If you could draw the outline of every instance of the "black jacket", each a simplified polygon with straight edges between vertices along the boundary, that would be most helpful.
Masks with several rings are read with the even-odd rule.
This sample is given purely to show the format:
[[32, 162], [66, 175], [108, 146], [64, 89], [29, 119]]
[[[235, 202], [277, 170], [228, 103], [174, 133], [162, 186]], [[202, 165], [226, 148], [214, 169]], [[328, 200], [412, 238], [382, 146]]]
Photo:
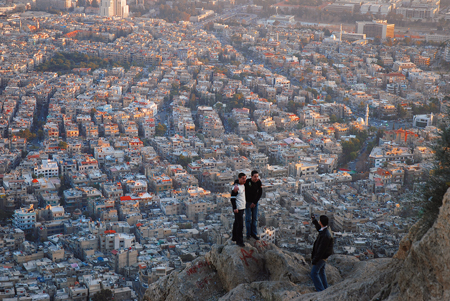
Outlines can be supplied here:
[[246, 203], [250, 202], [256, 204], [257, 204], [262, 194], [262, 182], [259, 180], [255, 183], [250, 180], [252, 179], [247, 179], [245, 185]]
[[313, 219], [313, 223], [319, 232], [319, 234], [314, 243], [313, 249], [311, 257], [313, 265], [317, 264], [319, 260], [323, 259], [327, 259], [329, 256], [333, 254], [333, 238], [328, 227], [322, 231], [320, 231], [321, 228], [317, 220]]

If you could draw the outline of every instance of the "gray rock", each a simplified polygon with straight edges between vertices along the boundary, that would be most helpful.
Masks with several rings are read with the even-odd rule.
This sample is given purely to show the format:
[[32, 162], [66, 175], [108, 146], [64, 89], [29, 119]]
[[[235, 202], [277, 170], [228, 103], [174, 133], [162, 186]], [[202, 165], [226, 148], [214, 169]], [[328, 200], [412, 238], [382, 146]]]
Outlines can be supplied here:
[[205, 259], [217, 270], [217, 273], [224, 287], [228, 292], [240, 284], [245, 283], [250, 283], [256, 281], [269, 280], [269, 275], [266, 269], [264, 252], [258, 252], [260, 251], [246, 242], [246, 247], [242, 248], [235, 245], [218, 246], [218, 245], [213, 246], [212, 250], [205, 255]]

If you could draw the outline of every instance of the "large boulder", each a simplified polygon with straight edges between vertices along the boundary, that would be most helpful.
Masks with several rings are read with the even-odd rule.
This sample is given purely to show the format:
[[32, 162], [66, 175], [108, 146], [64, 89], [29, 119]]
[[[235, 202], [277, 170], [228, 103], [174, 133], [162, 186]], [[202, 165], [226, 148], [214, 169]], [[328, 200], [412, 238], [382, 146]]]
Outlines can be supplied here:
[[248, 243], [245, 243], [246, 247], [242, 248], [235, 245], [214, 245], [211, 251], [206, 254], [205, 258], [217, 271], [218, 276], [227, 292], [231, 290], [240, 284], [245, 283], [249, 283], [259, 281], [269, 280], [269, 274], [266, 268], [265, 263], [264, 253], [259, 251], [259, 250]]
[[183, 271], [171, 273], [171, 274], [162, 278], [158, 281], [150, 285], [145, 294], [145, 300], [155, 301], [198, 300], [202, 300], [202, 298], [198, 299], [200, 297], [206, 297], [210, 298], [215, 296], [218, 297], [226, 293], [223, 288], [222, 284], [215, 269], [212, 268], [204, 258], [198, 258], [186, 267]]
[[[301, 255], [284, 251], [272, 244], [261, 241], [255, 241], [252, 246], [248, 241], [243, 248], [230, 243], [226, 245], [214, 245], [211, 250], [205, 256], [195, 260], [180, 272], [174, 272], [150, 285], [145, 294], [145, 299], [153, 301], [172, 300], [197, 300], [215, 298], [222, 296], [227, 300], [232, 300], [236, 294], [241, 295], [240, 300], [245, 300], [246, 296], [252, 298], [259, 296], [255, 301], [270, 295], [272, 299], [281, 300], [288, 298], [293, 298], [305, 293], [312, 291], [309, 274], [310, 268]], [[247, 290], [248, 286], [252, 289]]]
[[285, 301], [292, 300], [303, 294], [312, 292], [312, 288], [298, 285], [288, 281], [263, 281], [261, 282], [256, 282], [249, 284], [241, 284], [219, 299], [219, 301], [251, 300], [262, 300]]
[[[353, 259], [345, 259], [345, 257], [340, 257], [341, 261], [350, 263], [353, 267], [353, 271], [348, 271], [347, 277], [339, 283], [330, 286], [322, 292], [302, 295], [296, 299], [296, 301], [305, 300], [311, 301], [316, 300], [331, 300], [335, 301], [339, 300], [352, 301], [363, 301], [370, 300], [395, 280], [395, 273], [393, 273], [394, 269], [392, 267], [392, 259], [377, 259], [365, 261], [354, 262]], [[342, 266], [341, 265], [341, 268], [348, 269]]]
[[309, 281], [309, 275], [310, 269], [302, 256], [296, 253], [284, 251], [278, 248], [272, 248], [264, 253], [265, 257], [266, 266], [268, 271], [270, 275], [270, 280], [277, 281], [289, 281], [295, 283], [303, 283]]

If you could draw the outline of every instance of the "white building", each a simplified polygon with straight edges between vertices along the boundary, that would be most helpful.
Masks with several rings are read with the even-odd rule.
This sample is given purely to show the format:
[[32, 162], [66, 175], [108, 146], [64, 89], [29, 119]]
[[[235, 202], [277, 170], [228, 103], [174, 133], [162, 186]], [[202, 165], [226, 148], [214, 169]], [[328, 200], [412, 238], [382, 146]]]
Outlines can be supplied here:
[[414, 115], [413, 120], [413, 127], [422, 127], [431, 126], [433, 125], [434, 117], [433, 113], [429, 114]]
[[126, 0], [101, 0], [100, 11], [100, 15], [104, 17], [119, 16], [117, 17], [127, 18], [129, 15], [129, 7], [126, 3]]
[[264, 227], [259, 235], [260, 235], [260, 239], [265, 242], [274, 244], [276, 239], [276, 229], [273, 227]]
[[24, 208], [16, 209], [14, 213], [13, 222], [13, 227], [18, 228], [22, 230], [29, 230], [34, 228], [36, 221], [36, 213], [33, 208], [33, 204], [28, 208]]
[[450, 62], [450, 44], [447, 44], [445, 48], [444, 55], [444, 59], [446, 62]]
[[383, 165], [390, 162], [405, 163], [408, 159], [414, 161], [413, 154], [408, 147], [397, 147], [390, 145], [385, 144], [382, 146], [373, 148], [369, 156], [370, 161], [374, 167], [383, 167]]
[[34, 168], [34, 174], [37, 176], [42, 175], [45, 177], [58, 177], [59, 173], [59, 169], [58, 165], [56, 161], [48, 160], [42, 160], [42, 164]]

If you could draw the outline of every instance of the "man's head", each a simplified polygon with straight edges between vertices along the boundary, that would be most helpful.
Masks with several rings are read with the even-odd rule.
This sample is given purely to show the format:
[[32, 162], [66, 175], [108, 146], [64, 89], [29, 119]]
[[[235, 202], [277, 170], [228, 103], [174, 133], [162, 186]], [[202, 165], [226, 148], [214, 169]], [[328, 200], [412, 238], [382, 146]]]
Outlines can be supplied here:
[[240, 184], [242, 185], [245, 184], [246, 180], [247, 177], [246, 177], [245, 173], [239, 173], [238, 177], [239, 183]]
[[325, 215], [321, 215], [319, 219], [319, 224], [322, 226], [320, 227], [324, 227], [328, 225], [328, 217]]
[[259, 177], [258, 171], [254, 170], [251, 173], [251, 178], [252, 182], [256, 183], [258, 181]]

